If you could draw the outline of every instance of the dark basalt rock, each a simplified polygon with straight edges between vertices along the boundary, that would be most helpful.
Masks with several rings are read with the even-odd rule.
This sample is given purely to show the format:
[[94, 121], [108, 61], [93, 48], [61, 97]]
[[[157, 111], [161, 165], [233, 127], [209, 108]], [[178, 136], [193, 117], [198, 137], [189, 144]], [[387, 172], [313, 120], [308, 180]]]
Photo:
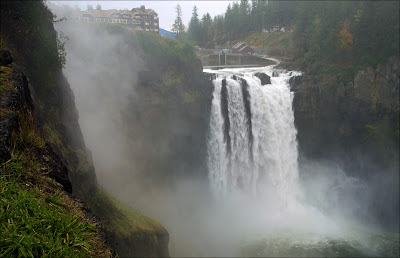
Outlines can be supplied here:
[[261, 85], [271, 84], [270, 76], [266, 75], [268, 74], [262, 73], [257, 73], [253, 75], [257, 77], [261, 80]]
[[302, 83], [302, 76], [294, 76], [289, 79], [289, 84], [292, 91], [296, 91], [299, 90], [300, 86]]
[[13, 86], [15, 90], [8, 91], [4, 94], [0, 100], [0, 108], [9, 108], [17, 110], [18, 109], [23, 109], [25, 112], [33, 110], [33, 106], [29, 88], [26, 76], [22, 72], [18, 71], [14, 71], [12, 75], [13, 82]]
[[17, 115], [13, 114], [8, 114], [7, 116], [0, 121], [0, 162], [3, 162], [11, 158], [10, 154], [12, 150], [12, 147], [10, 143], [13, 131], [17, 130], [19, 125]]
[[252, 151], [253, 147], [253, 143], [252, 124], [252, 114], [251, 109], [250, 98], [249, 85], [248, 85], [246, 80], [245, 79], [241, 79], [242, 93], [243, 97], [243, 101], [247, 118], [247, 123], [249, 135], [249, 151], [250, 159], [253, 160], [253, 153]]
[[226, 145], [227, 153], [230, 154], [231, 152], [231, 139], [229, 134], [230, 130], [229, 110], [228, 107], [228, 95], [226, 79], [222, 79], [221, 98], [221, 112], [223, 117], [224, 123], [223, 127], [224, 135], [224, 140], [227, 144]]
[[[0, 162], [5, 161], [11, 157], [11, 137], [13, 132], [19, 129], [19, 124], [18, 117], [15, 112], [17, 110], [22, 110], [25, 112], [31, 112], [33, 109], [32, 102], [29, 89], [27, 80], [23, 73], [18, 71], [13, 71], [12, 75], [13, 83], [13, 90], [9, 90], [4, 93], [0, 100], [0, 108], [9, 111], [3, 111], [7, 113], [1, 118], [0, 123]], [[6, 62], [8, 64], [12, 63], [12, 58], [9, 54], [8, 50], [1, 50], [1, 61], [3, 65], [4, 61], [3, 56], [5, 56]]]
[[272, 76], [273, 77], [279, 77], [279, 73], [275, 71], [273, 71]]
[[66, 166], [64, 164], [61, 159], [54, 151], [49, 144], [46, 143], [45, 147], [46, 148], [38, 153], [41, 157], [41, 163], [47, 165], [43, 167], [46, 169], [46, 167], [50, 169], [49, 174], [49, 176], [55, 180], [55, 181], [63, 186], [63, 190], [69, 193], [72, 193], [72, 186], [70, 181], [68, 177], [68, 170]]
[[[19, 118], [16, 112], [33, 113], [33, 106], [27, 79], [23, 73], [13, 68], [12, 75], [12, 81], [13, 89], [6, 91], [0, 99], [0, 108], [6, 111], [6, 115], [0, 119], [0, 163], [8, 160], [11, 156], [10, 154], [12, 150], [11, 141], [12, 133], [19, 130]], [[41, 164], [43, 164], [43, 170], [48, 170], [49, 176], [61, 184], [66, 192], [72, 193], [72, 186], [68, 176], [68, 170], [59, 156], [54, 151], [48, 143], [45, 147], [41, 149], [37, 148], [33, 149], [33, 153], [41, 160]], [[8, 50], [1, 50], [1, 65], [5, 64], [9, 65], [13, 60]]]
[[7, 50], [0, 50], [0, 66], [6, 66], [10, 65], [13, 61], [13, 59], [9, 51]]

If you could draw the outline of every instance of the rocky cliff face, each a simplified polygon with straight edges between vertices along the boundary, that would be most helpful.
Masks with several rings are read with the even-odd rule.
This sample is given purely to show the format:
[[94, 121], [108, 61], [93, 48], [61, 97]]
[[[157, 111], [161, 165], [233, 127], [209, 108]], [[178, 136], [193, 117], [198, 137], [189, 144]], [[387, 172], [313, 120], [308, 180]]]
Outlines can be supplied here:
[[[46, 141], [45, 148], [37, 153], [44, 164], [50, 164], [52, 169], [49, 173], [58, 172], [60, 176], [55, 175], [54, 178], [64, 185], [64, 190], [71, 191], [71, 184], [73, 194], [86, 202], [95, 215], [102, 220], [105, 227], [106, 238], [120, 256], [168, 256], [168, 232], [156, 221], [126, 207], [105, 193], [97, 183], [97, 177], [78, 122], [78, 112], [75, 105], [75, 98], [68, 82], [62, 73], [62, 48], [57, 42], [57, 34], [53, 26], [53, 15], [41, 1], [33, 1], [23, 2], [11, 1], [3, 5], [1, 10], [1, 19], [2, 27], [0, 37], [1, 45], [7, 45], [18, 68], [15, 72], [3, 67], [1, 73], [10, 73], [17, 83], [14, 90], [7, 91], [7, 95], [1, 96], [1, 109], [6, 110], [13, 105], [17, 108], [25, 109], [36, 118], [32, 122]], [[0, 116], [0, 155], [3, 161], [9, 156], [10, 146], [6, 145], [9, 141], [13, 130], [18, 130], [18, 120], [13, 112], [2, 112]], [[1, 51], [1, 65], [8, 65], [12, 59], [7, 53]], [[23, 70], [26, 77], [17, 71]]]
[[[299, 131], [298, 136], [301, 152], [310, 157], [326, 157], [334, 153], [338, 153], [344, 151], [348, 152], [359, 150], [375, 162], [383, 166], [398, 160], [399, 127], [399, 59], [392, 58], [385, 64], [380, 65], [375, 69], [369, 68], [365, 71], [359, 72], [351, 83], [337, 85], [333, 84], [334, 78], [325, 78], [322, 82], [316, 83], [314, 76], [306, 75], [300, 80], [292, 81], [292, 88], [295, 93], [294, 106], [296, 125]], [[354, 157], [348, 157], [349, 161], [354, 163]]]
[[[131, 150], [138, 166], [144, 172], [156, 175], [167, 178], [183, 176], [194, 176], [207, 177], [207, 171], [205, 159], [206, 153], [206, 134], [208, 129], [209, 109], [212, 95], [211, 90], [212, 85], [206, 76], [202, 74], [201, 63], [197, 62], [190, 67], [156, 66], [149, 66], [149, 71], [139, 72], [136, 88], [137, 99], [128, 106], [130, 113], [125, 112], [125, 122], [129, 124], [127, 134], [131, 141]], [[146, 74], [151, 74], [152, 81], [146, 79]]]
[[[93, 150], [93, 156], [99, 170], [99, 181], [116, 194], [142, 187], [144, 191], [148, 191], [150, 186], [167, 186], [181, 176], [196, 176], [207, 178], [206, 157], [206, 137], [212, 93], [212, 83], [202, 72], [202, 66], [191, 46], [153, 34], [130, 31], [123, 27], [97, 24], [76, 26], [67, 23], [59, 28], [70, 38], [66, 45], [67, 53], [66, 73], [77, 96], [77, 101], [82, 121], [82, 127], [88, 144]], [[92, 126], [101, 122], [101, 126]], [[99, 43], [106, 40], [107, 44]], [[83, 33], [88, 37], [82, 37]], [[130, 184], [136, 183], [134, 187]]]
[[[184, 179], [202, 178], [207, 180], [206, 151], [209, 112], [212, 94], [212, 83], [202, 72], [202, 67], [192, 47], [151, 33], [137, 31], [133, 32], [124, 27], [110, 24], [76, 24], [67, 22], [58, 28], [70, 38], [66, 45], [67, 57], [65, 72], [75, 94], [83, 133], [86, 141], [93, 154], [93, 158], [99, 182], [107, 191], [129, 205], [158, 219], [173, 230], [183, 225], [168, 224], [168, 220], [177, 209], [173, 208], [177, 201], [172, 196]], [[153, 250], [156, 243], [145, 240], [150, 235], [145, 235], [139, 244], [115, 243], [116, 249], [129, 257], [132, 246]], [[164, 245], [168, 239], [168, 233], [159, 230], [154, 238], [160, 246]], [[127, 239], [135, 239], [138, 235], [132, 235]], [[107, 211], [95, 206], [100, 211]]]
[[[295, 93], [293, 105], [295, 116], [295, 123], [298, 130], [298, 137], [300, 156], [300, 165], [310, 160], [327, 160], [332, 161], [343, 169], [347, 175], [359, 178], [368, 184], [368, 190], [373, 197], [370, 205], [371, 214], [379, 224], [389, 230], [398, 227], [399, 201], [398, 197], [399, 163], [399, 59], [392, 58], [385, 64], [379, 65], [376, 69], [370, 68], [357, 74], [353, 82], [346, 84], [335, 84], [336, 78], [327, 77], [317, 82], [316, 76], [306, 75], [291, 81], [292, 89]], [[300, 175], [308, 171], [300, 171]]]

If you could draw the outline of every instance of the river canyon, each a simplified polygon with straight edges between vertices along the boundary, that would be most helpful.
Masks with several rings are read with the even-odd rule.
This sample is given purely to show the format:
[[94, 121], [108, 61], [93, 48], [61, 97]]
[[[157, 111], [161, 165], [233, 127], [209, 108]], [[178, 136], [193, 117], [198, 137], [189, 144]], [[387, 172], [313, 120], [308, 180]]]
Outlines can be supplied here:
[[[342, 162], [339, 155], [328, 155], [323, 158], [311, 155], [306, 143], [314, 139], [307, 137], [316, 127], [304, 132], [304, 112], [296, 118], [307, 99], [298, 78], [306, 78], [301, 71], [276, 69], [274, 65], [263, 67], [214, 70], [202, 70], [200, 62], [194, 61], [186, 64], [181, 60], [169, 59], [155, 63], [141, 47], [139, 39], [131, 41], [127, 33], [121, 33], [112, 26], [75, 26], [68, 24], [59, 24], [59, 28], [69, 39], [66, 44], [67, 58], [65, 73], [75, 94], [83, 134], [92, 156], [99, 184], [113, 196], [137, 210], [158, 220], [169, 232], [169, 251], [172, 256], [342, 256], [391, 254], [398, 238], [396, 234], [396, 208], [398, 204], [396, 181], [399, 175], [393, 172], [381, 172], [391, 176], [387, 179], [376, 181], [363, 175], [361, 170], [351, 170]], [[386, 195], [392, 197], [379, 205], [376, 201]], [[379, 219], [379, 213], [390, 214], [383, 220]], [[385, 185], [387, 189], [381, 193], [376, 191]], [[326, 139], [319, 138], [318, 142], [321, 146]], [[382, 170], [378, 165], [372, 174]], [[320, 148], [320, 153], [327, 153], [324, 148]], [[300, 146], [297, 138], [301, 134]]]
[[[400, 257], [399, 154], [399, 87], [398, 26], [398, 2], [348, 1], [341, 2], [253, 1], [242, 1], [230, 4], [225, 14], [211, 19], [209, 13], [199, 20], [196, 6], [187, 30], [176, 31], [176, 39], [162, 36], [157, 11], [144, 7], [115, 11], [89, 5], [83, 13], [79, 8], [43, 1], [7, 1], [1, 6], [0, 61], [0, 119], [1, 233], [0, 256], [25, 256], [174, 257]], [[177, 5], [177, 24], [182, 13]], [[247, 17], [247, 23], [237, 17]], [[98, 14], [110, 15], [99, 19]]]

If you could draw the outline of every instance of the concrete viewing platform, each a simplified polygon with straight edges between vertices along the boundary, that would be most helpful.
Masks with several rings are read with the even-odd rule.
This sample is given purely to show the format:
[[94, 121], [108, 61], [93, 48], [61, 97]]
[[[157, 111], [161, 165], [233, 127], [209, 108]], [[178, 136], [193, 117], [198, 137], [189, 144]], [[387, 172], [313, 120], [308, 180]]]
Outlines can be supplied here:
[[203, 69], [207, 69], [216, 70], [228, 68], [245, 68], [262, 67], [266, 65], [218, 65], [216, 66], [203, 66]]
[[227, 68], [251, 68], [262, 67], [271, 65], [278, 64], [279, 61], [259, 55], [244, 55], [222, 54], [218, 55], [214, 54], [212, 55], [208, 55], [200, 57], [203, 64], [204, 64], [203, 69], [210, 69], [215, 70]]

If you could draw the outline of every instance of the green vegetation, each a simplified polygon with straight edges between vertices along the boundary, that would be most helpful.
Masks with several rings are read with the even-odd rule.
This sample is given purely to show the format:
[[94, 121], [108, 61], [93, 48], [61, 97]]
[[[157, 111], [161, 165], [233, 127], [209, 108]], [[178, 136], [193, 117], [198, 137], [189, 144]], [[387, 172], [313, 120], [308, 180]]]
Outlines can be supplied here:
[[0, 165], [0, 256], [28, 256], [32, 257], [45, 256], [62, 256], [85, 257], [89, 255], [100, 256], [110, 256], [110, 253], [96, 234], [95, 224], [86, 219], [75, 201], [60, 191], [60, 186], [46, 174], [52, 169], [41, 162], [40, 153], [44, 146], [44, 141], [36, 126], [33, 116], [22, 112], [18, 114], [20, 127], [18, 131], [13, 133], [12, 140], [13, 151], [10, 159]]
[[91, 254], [92, 245], [90, 242], [90, 238], [94, 233], [95, 226], [84, 221], [81, 214], [70, 214], [66, 208], [60, 194], [46, 194], [41, 192], [38, 188], [19, 180], [23, 176], [25, 176], [26, 170], [18, 156], [13, 156], [13, 158], [3, 165], [0, 170], [0, 196], [1, 200], [0, 217], [0, 229], [1, 233], [0, 242], [0, 256], [29, 256], [33, 257], [44, 256], [78, 256], [83, 257]]
[[234, 44], [241, 41], [250, 46], [254, 48], [261, 48], [268, 49], [269, 55], [274, 56], [281, 56], [292, 57], [293, 55], [290, 49], [291, 37], [291, 33], [280, 32], [274, 33], [266, 33], [256, 32], [249, 35], [243, 40], [236, 40], [231, 43]]
[[[42, 1], [38, 0], [32, 1], [7, 1], [2, 4], [1, 15], [2, 31], [1, 29], [2, 39], [2, 44], [6, 44], [9, 49], [16, 50], [12, 51], [15, 58], [29, 68], [27, 72], [30, 79], [41, 85], [41, 89], [49, 89], [55, 81], [48, 81], [47, 73], [53, 73], [62, 68], [65, 63], [65, 53], [63, 43], [53, 28], [48, 26], [53, 22], [55, 17], [44, 5]], [[15, 55], [16, 51], [18, 55]]]
[[[2, 4], [1, 15], [1, 44], [9, 49], [16, 64], [22, 67], [29, 80], [29, 84], [38, 120], [20, 113], [21, 128], [13, 137], [14, 152], [12, 159], [1, 165], [1, 180], [2, 202], [1, 227], [11, 227], [8, 234], [0, 237], [1, 241], [8, 238], [7, 242], [0, 242], [1, 250], [0, 255], [41, 256], [110, 256], [110, 252], [99, 237], [93, 224], [85, 219], [79, 204], [64, 194], [57, 194], [61, 187], [47, 176], [50, 170], [43, 162], [44, 139], [60, 157], [69, 172], [73, 187], [74, 195], [84, 200], [98, 217], [104, 220], [103, 224], [107, 233], [117, 241], [114, 245], [117, 251], [122, 248], [135, 251], [130, 246], [139, 240], [146, 239], [153, 249], [144, 250], [141, 255], [155, 254], [152, 250], [159, 248], [159, 231], [164, 230], [159, 223], [121, 204], [105, 193], [98, 186], [93, 166], [86, 157], [86, 148], [79, 128], [73, 96], [68, 84], [61, 71], [65, 61], [64, 45], [53, 27], [54, 17], [41, 1], [10, 1]], [[121, 30], [116, 26], [110, 26], [110, 33], [129, 36], [128, 42], [137, 42], [130, 30]], [[1, 68], [1, 95], [7, 88], [8, 79], [3, 75], [8, 72], [7, 68]], [[172, 47], [166, 45], [164, 49], [172, 58], [175, 48], [183, 48], [179, 43], [173, 42], [179, 44]], [[14, 224], [8, 222], [9, 217], [18, 214], [25, 214], [17, 220], [14, 217]], [[190, 61], [183, 55], [176, 59]], [[15, 111], [1, 110], [1, 114]], [[136, 237], [128, 239], [123, 238], [128, 235]], [[49, 228], [50, 222], [55, 225]], [[22, 200], [17, 202], [17, 197]], [[167, 248], [167, 242], [163, 245]]]
[[142, 31], [133, 31], [124, 26], [113, 24], [93, 24], [93, 26], [98, 26], [97, 30], [105, 31], [113, 35], [123, 36], [124, 42], [136, 49], [136, 53], [141, 53], [143, 58], [148, 62], [152, 64], [156, 64], [161, 67], [174, 64], [175, 65], [180, 65], [184, 66], [191, 65], [198, 60], [198, 58], [192, 45], [188, 43], [183, 44], [173, 39], [162, 37], [156, 34]]
[[176, 10], [177, 16], [173, 25], [173, 27], [172, 32], [173, 30], [176, 34], [177, 39], [179, 40], [183, 39], [181, 38], [181, 34], [185, 31], [185, 27], [182, 20], [182, 10], [179, 4], [176, 6]]
[[90, 201], [91, 206], [94, 212], [99, 215], [100, 218], [110, 232], [120, 237], [128, 237], [132, 235], [138, 235], [147, 234], [151, 235], [156, 232], [160, 232], [164, 230], [160, 223], [132, 209], [128, 206], [116, 200], [105, 192], [100, 188], [98, 188], [94, 196]]
[[[48, 256], [85, 257], [89, 256], [102, 257], [108, 257], [112, 255], [97, 234], [95, 223], [86, 219], [77, 202], [60, 191], [60, 186], [46, 174], [52, 169], [42, 163], [39, 154], [44, 147], [44, 141], [37, 127], [33, 117], [23, 113], [19, 113], [20, 129], [13, 134], [12, 141], [13, 151], [11, 159], [0, 165], [0, 198], [1, 202], [0, 211], [0, 256]], [[148, 244], [155, 249], [157, 242], [156, 232], [162, 232], [163, 228], [158, 222], [145, 216], [112, 198], [98, 187], [96, 192], [87, 201], [94, 212], [99, 215], [108, 232], [118, 239], [135, 235], [140, 237], [144, 234], [155, 239]]]
[[[12, 149], [11, 158], [0, 165], [0, 256], [28, 256], [32, 257], [45, 256], [56, 257], [63, 256], [84, 257], [88, 256], [107, 257], [112, 255], [98, 235], [95, 223], [85, 218], [79, 203], [61, 191], [62, 187], [49, 176], [53, 168], [47, 163], [43, 161], [43, 154], [46, 148], [43, 133], [38, 126], [33, 114], [10, 108], [1, 108], [0, 113], [2, 118], [4, 114], [17, 114], [19, 127], [12, 135], [10, 145]], [[0, 71], [0, 85], [2, 90], [0, 96], [15, 90], [14, 85], [14, 76], [16, 72], [11, 68], [1, 66]]]
[[[246, 38], [247, 43], [257, 48], [267, 48], [271, 55], [290, 57], [295, 59], [297, 67], [311, 73], [335, 74], [339, 82], [350, 82], [358, 71], [362, 70], [369, 66], [375, 67], [379, 64], [387, 61], [390, 56], [399, 56], [399, 1], [272, 1], [257, 0], [253, 1], [241, 0], [228, 6], [224, 16], [220, 15], [212, 18], [206, 13], [200, 21], [194, 8], [189, 26], [188, 35], [190, 40], [202, 47], [213, 47], [215, 43], [222, 46], [228, 41], [233, 44]], [[279, 29], [284, 28], [286, 33], [276, 32], [263, 33], [263, 30], [270, 30], [274, 28]], [[252, 35], [249, 41], [248, 35]]]
[[[56, 153], [60, 153], [68, 168], [71, 179], [82, 183], [82, 187], [76, 184], [75, 194], [81, 198], [91, 190], [96, 182], [93, 168], [86, 171], [78, 171], [78, 167], [89, 167], [81, 165], [82, 160], [77, 161], [76, 152], [80, 149], [85, 149], [79, 127], [74, 127], [77, 122], [76, 111], [68, 83], [63, 76], [61, 69], [65, 62], [65, 49], [62, 35], [58, 35], [53, 26], [55, 17], [41, 0], [32, 1], [8, 1], [2, 4], [1, 15], [1, 41], [10, 51], [16, 64], [21, 66], [29, 80], [29, 84], [35, 107], [35, 111], [40, 118], [37, 127], [44, 135]], [[69, 121], [66, 125], [64, 121]], [[78, 179], [78, 174], [82, 176]]]
[[33, 116], [21, 112], [19, 115], [19, 132], [13, 135], [13, 139], [16, 145], [22, 150], [28, 150], [31, 148], [45, 148], [45, 143], [38, 129]]
[[[100, 257], [107, 257], [111, 256], [110, 252], [96, 235], [96, 228], [94, 223], [86, 219], [73, 199], [59, 192], [57, 183], [43, 174], [38, 174], [41, 170], [41, 163], [36, 159], [29, 159], [34, 156], [26, 157], [27, 153], [16, 152], [11, 159], [0, 166], [0, 256], [27, 256], [36, 257], [40, 256], [59, 257], [85, 257], [89, 256]], [[98, 191], [91, 200], [93, 210], [102, 220], [107, 230], [120, 239], [136, 233], [139, 238], [143, 233], [155, 236], [155, 232], [160, 232], [163, 228], [159, 223], [133, 210], [117, 201], [98, 188]], [[158, 243], [154, 238], [153, 247]]]
[[150, 60], [148, 61], [154, 62], [158, 62], [161, 66], [169, 64], [182, 65], [189, 65], [197, 60], [198, 58], [195, 53], [193, 46], [187, 43], [183, 44], [183, 45], [176, 41], [172, 39], [166, 38], [161, 37], [158, 35], [142, 32], [138, 32], [136, 37], [137, 43], [140, 48]]

